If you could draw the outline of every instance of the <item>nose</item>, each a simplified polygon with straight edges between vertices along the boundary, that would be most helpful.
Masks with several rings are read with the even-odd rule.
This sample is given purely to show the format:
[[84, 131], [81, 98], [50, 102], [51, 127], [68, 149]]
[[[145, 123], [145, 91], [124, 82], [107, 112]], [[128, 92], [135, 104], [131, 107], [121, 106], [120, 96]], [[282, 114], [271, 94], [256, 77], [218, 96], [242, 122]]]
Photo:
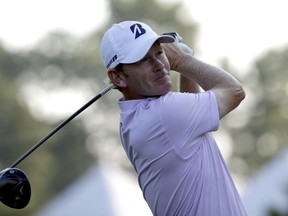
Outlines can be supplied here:
[[162, 70], [164, 68], [164, 64], [161, 60], [157, 58], [153, 58], [153, 63], [154, 69], [155, 71]]

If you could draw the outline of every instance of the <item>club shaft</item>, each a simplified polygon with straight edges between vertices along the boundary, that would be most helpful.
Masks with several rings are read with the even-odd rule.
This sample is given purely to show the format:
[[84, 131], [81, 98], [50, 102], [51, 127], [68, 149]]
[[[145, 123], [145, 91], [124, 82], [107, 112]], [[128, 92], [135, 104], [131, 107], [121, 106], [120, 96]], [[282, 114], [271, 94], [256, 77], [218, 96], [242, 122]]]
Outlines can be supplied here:
[[95, 102], [101, 97], [112, 89], [115, 86], [112, 84], [110, 84], [100, 92], [93, 98], [84, 105], [69, 117], [61, 123], [51, 131], [44, 137], [35, 144], [26, 152], [10, 166], [10, 168], [14, 168], [16, 166], [21, 162], [27, 157], [41, 145], [46, 141], [58, 131], [62, 128], [87, 108]]

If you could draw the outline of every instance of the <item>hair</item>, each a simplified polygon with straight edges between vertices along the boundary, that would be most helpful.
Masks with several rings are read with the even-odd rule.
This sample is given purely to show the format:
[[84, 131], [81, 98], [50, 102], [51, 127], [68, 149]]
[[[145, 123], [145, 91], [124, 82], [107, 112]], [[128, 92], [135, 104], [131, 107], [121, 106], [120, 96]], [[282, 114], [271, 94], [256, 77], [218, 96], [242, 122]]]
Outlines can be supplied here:
[[123, 64], [121, 63], [119, 63], [114, 69], [118, 71], [122, 71], [122, 68]]

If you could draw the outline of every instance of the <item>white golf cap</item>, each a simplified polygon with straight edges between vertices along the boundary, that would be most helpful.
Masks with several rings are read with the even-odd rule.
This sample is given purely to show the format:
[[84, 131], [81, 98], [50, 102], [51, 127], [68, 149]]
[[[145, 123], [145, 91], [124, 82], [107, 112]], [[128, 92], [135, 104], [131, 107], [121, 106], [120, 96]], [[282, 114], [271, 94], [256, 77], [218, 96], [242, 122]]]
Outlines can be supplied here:
[[136, 21], [125, 21], [117, 24], [113, 24], [111, 28], [106, 31], [102, 39], [101, 46], [101, 53], [106, 69], [115, 68], [119, 63], [128, 64], [134, 63], [142, 59], [147, 53], [151, 47], [158, 39], [160, 43], [171, 43], [175, 41], [174, 37], [167, 35], [159, 35], [150, 28], [147, 24]]

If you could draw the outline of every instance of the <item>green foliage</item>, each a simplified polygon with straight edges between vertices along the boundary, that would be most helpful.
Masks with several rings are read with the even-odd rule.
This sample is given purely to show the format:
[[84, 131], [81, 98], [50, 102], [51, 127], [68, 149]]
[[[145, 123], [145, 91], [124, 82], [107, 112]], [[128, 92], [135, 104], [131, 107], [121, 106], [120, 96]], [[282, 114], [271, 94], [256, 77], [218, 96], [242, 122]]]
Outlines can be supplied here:
[[280, 212], [276, 209], [271, 209], [268, 214], [270, 216], [288, 216], [288, 212], [283, 212], [285, 213], [281, 212]]
[[[32, 187], [32, 196], [29, 204], [24, 210], [14, 210], [0, 204], [0, 215], [10, 216], [17, 215], [29, 215], [41, 206], [45, 202], [74, 180], [78, 176], [82, 174], [95, 160], [87, 150], [85, 146], [85, 140], [87, 133], [83, 129], [83, 125], [76, 121], [69, 125], [43, 145], [21, 163], [18, 167], [26, 172]], [[4, 169], [9, 166], [35, 143], [53, 129], [55, 125], [50, 125], [44, 122], [39, 121], [33, 118], [28, 107], [19, 100], [20, 95], [19, 88], [19, 79], [27, 70], [32, 65], [29, 61], [34, 61], [34, 59], [26, 59], [26, 53], [15, 54], [1, 48], [0, 69], [0, 134], [1, 139], [0, 144], [0, 170]], [[15, 65], [16, 59], [22, 59], [23, 61]]]
[[229, 128], [230, 133], [234, 141], [234, 154], [231, 161], [235, 158], [241, 159], [244, 170], [241, 171], [241, 166], [235, 166], [234, 172], [244, 174], [245, 176], [249, 176], [262, 166], [267, 161], [273, 157], [282, 150], [287, 147], [288, 143], [287, 144], [288, 137], [287, 133], [288, 123], [288, 117], [287, 113], [288, 107], [288, 80], [287, 76], [288, 68], [288, 47], [281, 50], [273, 50], [266, 53], [256, 61], [253, 70], [245, 77], [243, 82], [247, 92], [246, 100], [248, 101], [246, 111], [240, 118], [249, 120], [240, 128]]
[[[22, 106], [17, 100], [17, 93], [15, 84], [11, 80], [4, 78], [6, 77], [1, 76], [0, 83], [0, 123], [1, 149], [0, 153], [1, 163], [1, 169], [8, 165], [7, 163], [12, 163], [11, 158], [15, 158], [19, 152], [23, 151], [27, 146], [32, 141], [36, 138], [37, 133], [34, 132], [38, 131], [42, 124], [32, 119], [27, 108]], [[15, 148], [17, 145], [17, 152], [15, 152]], [[44, 128], [44, 124], [42, 127]]]
[[6, 78], [10, 80], [12, 80], [14, 79], [19, 75], [20, 71], [25, 70], [25, 67], [22, 66], [27, 66], [26, 61], [25, 55], [18, 55], [15, 53], [7, 51], [4, 47], [1, 46], [1, 42], [0, 45], [0, 74]]

